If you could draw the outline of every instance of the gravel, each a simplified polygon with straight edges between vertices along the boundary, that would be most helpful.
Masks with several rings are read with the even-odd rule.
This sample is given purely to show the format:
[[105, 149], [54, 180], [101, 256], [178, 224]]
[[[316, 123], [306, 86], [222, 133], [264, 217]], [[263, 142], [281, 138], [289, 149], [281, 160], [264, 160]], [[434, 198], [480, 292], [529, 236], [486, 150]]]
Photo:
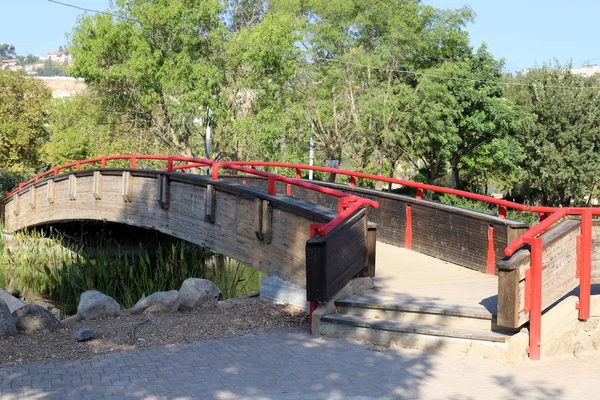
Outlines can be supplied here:
[[[309, 320], [304, 310], [289, 306], [280, 305], [254, 298], [244, 298], [220, 302], [215, 308], [181, 311], [174, 313], [166, 312], [134, 314], [124, 310], [115, 317], [89, 321], [78, 321], [65, 324], [63, 328], [55, 331], [32, 333], [21, 333], [15, 336], [0, 337], [0, 367], [12, 366], [35, 363], [83, 359], [87, 359], [97, 354], [130, 350], [165, 345], [179, 345], [209, 339], [227, 338], [257, 332], [305, 324]], [[74, 342], [71, 336], [80, 329], [93, 329], [96, 338], [85, 342]]]

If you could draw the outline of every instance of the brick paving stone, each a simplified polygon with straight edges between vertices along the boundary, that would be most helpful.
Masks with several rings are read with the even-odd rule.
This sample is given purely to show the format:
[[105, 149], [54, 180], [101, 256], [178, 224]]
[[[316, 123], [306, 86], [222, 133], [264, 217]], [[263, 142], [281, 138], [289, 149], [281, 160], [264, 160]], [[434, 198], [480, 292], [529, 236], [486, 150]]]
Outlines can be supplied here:
[[147, 399], [151, 400], [196, 399], [300, 400], [339, 399], [480, 399], [532, 398], [595, 399], [598, 395], [595, 382], [600, 373], [600, 358], [598, 353], [585, 354], [578, 359], [570, 357], [520, 365], [509, 365], [493, 360], [440, 355], [401, 349], [388, 349], [382, 353], [370, 350], [372, 346], [341, 339], [310, 337], [306, 327], [279, 330], [229, 339], [205, 341], [178, 347], [145, 349], [97, 356], [91, 360], [73, 361], [0, 368], [0, 400], [33, 399]]

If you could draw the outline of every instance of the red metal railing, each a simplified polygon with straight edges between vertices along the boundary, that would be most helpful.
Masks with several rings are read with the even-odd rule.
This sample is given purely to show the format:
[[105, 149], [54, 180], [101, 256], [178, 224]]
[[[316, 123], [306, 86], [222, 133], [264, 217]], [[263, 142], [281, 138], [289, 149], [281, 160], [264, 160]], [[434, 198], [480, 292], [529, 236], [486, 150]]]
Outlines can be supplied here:
[[[581, 217], [581, 231], [577, 240], [578, 246], [577, 275], [580, 279], [578, 310], [580, 320], [588, 320], [590, 313], [591, 290], [592, 228], [592, 215], [600, 215], [600, 208], [560, 208], [537, 206], [531, 206], [459, 190], [353, 171], [343, 170], [333, 168], [285, 163], [259, 162], [233, 162], [237, 165], [247, 165], [255, 168], [260, 166], [295, 169], [297, 177], [302, 171], [309, 170], [332, 173], [349, 177], [349, 186], [356, 186], [356, 178], [360, 178], [412, 187], [416, 189], [416, 200], [423, 200], [424, 191], [430, 191], [455, 195], [461, 197], [484, 202], [498, 206], [498, 218], [506, 218], [507, 209], [511, 209], [539, 214], [540, 223], [532, 227], [524, 234], [508, 245], [504, 252], [505, 256], [512, 256], [514, 252], [526, 244], [530, 244], [530, 261], [531, 265], [526, 275], [526, 310], [529, 314], [530, 324], [530, 341], [528, 351], [531, 359], [539, 361], [541, 353], [542, 279], [542, 263], [543, 241], [539, 236], [545, 232], [555, 223], [567, 215], [575, 215]], [[493, 238], [493, 227], [489, 228], [488, 236], [487, 272], [493, 274], [495, 269], [495, 252]], [[405, 246], [411, 249], [412, 241], [412, 210], [410, 204], [406, 209], [406, 223]]]
[[[526, 205], [460, 190], [359, 172], [325, 167], [273, 162], [216, 162], [211, 160], [174, 156], [134, 155], [118, 155], [95, 158], [71, 163], [54, 168], [27, 181], [19, 184], [18, 188], [6, 194], [6, 198], [28, 185], [50, 175], [58, 175], [61, 171], [71, 169], [79, 170], [82, 165], [100, 163], [100, 168], [106, 168], [107, 161], [116, 160], [129, 160], [131, 169], [137, 167], [136, 160], [158, 160], [167, 161], [167, 167], [162, 169], [170, 172], [210, 166], [213, 179], [218, 179], [220, 168], [242, 172], [268, 179], [267, 189], [270, 194], [275, 194], [275, 182], [282, 182], [288, 184], [286, 194], [291, 195], [291, 186], [298, 186], [339, 198], [337, 217], [327, 224], [311, 226], [311, 236], [317, 234], [323, 236], [361, 207], [366, 206], [377, 208], [379, 203], [370, 200], [348, 194], [301, 180], [302, 173], [309, 170], [347, 176], [350, 186], [356, 186], [357, 178], [395, 184], [416, 188], [416, 200], [422, 200], [425, 191], [449, 194], [498, 206], [497, 217], [505, 219], [508, 209], [539, 214], [541, 222], [508, 245], [504, 252], [505, 256], [512, 256], [514, 252], [526, 244], [530, 245], [531, 266], [526, 275], [526, 310], [530, 315], [530, 339], [529, 354], [532, 359], [540, 359], [540, 346], [542, 303], [542, 262], [543, 240], [539, 236], [545, 232], [555, 223], [567, 215], [575, 215], [581, 218], [581, 231], [577, 241], [577, 275], [580, 279], [580, 290], [578, 307], [580, 320], [588, 319], [590, 314], [592, 233], [592, 219], [594, 215], [600, 215], [600, 208], [560, 208]], [[493, 247], [493, 229], [488, 231], [488, 272], [494, 273], [495, 261], [495, 251]], [[412, 248], [412, 210], [409, 205], [406, 210], [406, 226], [405, 247]], [[256, 167], [270, 167], [291, 169], [295, 170], [295, 178], [290, 178], [263, 171], [258, 171]], [[175, 165], [174, 162], [183, 162], [183, 165]]]
[[[202, 167], [210, 167], [212, 179], [219, 180], [219, 170], [224, 169], [237, 171], [267, 179], [267, 190], [270, 195], [276, 195], [275, 188], [275, 181], [288, 184], [287, 192], [289, 196], [291, 186], [297, 186], [338, 198], [338, 215], [326, 224], [321, 224], [311, 227], [311, 236], [314, 232], [320, 236], [324, 236], [355, 212], [362, 207], [371, 207], [376, 208], [380, 205], [376, 201], [348, 194], [338, 190], [328, 188], [296, 178], [291, 178], [227, 162], [219, 162], [197, 158], [176, 156], [150, 155], [112, 155], [73, 162], [53, 168], [25, 182], [19, 184], [17, 188], [5, 194], [5, 198], [10, 196], [27, 186], [49, 176], [57, 176], [63, 171], [73, 170], [78, 171], [85, 165], [100, 164], [100, 168], [107, 168], [107, 161], [124, 160], [129, 161], [129, 168], [136, 169], [139, 160], [166, 161], [167, 167], [161, 169], [169, 172], [178, 171], [184, 171], [188, 169]], [[183, 162], [185, 165], [175, 165], [176, 162]]]

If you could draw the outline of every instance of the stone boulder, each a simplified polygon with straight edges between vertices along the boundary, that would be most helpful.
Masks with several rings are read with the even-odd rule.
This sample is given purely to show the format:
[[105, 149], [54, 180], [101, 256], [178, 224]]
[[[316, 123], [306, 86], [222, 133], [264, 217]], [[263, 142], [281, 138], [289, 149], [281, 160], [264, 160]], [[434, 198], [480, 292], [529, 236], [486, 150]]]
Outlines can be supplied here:
[[181, 302], [179, 309], [182, 310], [186, 310], [198, 308], [208, 308], [215, 307], [217, 303], [222, 297], [222, 293], [216, 284], [206, 279], [194, 278], [188, 278], [183, 283], [179, 291]]
[[146, 297], [139, 300], [134, 306], [132, 311], [137, 312], [156, 312], [165, 311], [174, 312], [178, 310], [180, 306], [180, 293], [176, 290], [172, 290], [167, 292], [156, 292]]
[[4, 300], [10, 311], [12, 313], [16, 310], [25, 306], [25, 303], [13, 296], [9, 293], [2, 289], [0, 289], [0, 299]]
[[17, 333], [15, 321], [11, 313], [9, 308], [4, 300], [0, 299], [0, 336], [4, 336], [13, 335]]
[[109, 317], [116, 316], [120, 309], [120, 305], [113, 299], [109, 296], [94, 290], [89, 290], [81, 294], [80, 301], [77, 310], [77, 314], [87, 320], [97, 319], [103, 317]]
[[18, 309], [12, 314], [15, 320], [17, 330], [21, 332], [31, 333], [34, 332], [54, 330], [62, 327], [62, 325], [58, 319], [48, 310], [41, 306], [34, 304], [30, 304]]
[[79, 342], [87, 341], [93, 339], [95, 335], [94, 331], [93, 330], [88, 328], [84, 328], [77, 331], [73, 333], [72, 338], [72, 340]]

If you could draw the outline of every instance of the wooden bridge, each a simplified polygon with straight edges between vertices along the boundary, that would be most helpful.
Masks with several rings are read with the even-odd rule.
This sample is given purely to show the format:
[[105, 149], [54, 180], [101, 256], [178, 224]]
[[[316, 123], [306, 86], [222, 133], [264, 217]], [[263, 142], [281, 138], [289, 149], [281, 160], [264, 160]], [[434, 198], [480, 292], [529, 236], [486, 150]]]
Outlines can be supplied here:
[[[528, 353], [532, 359], [539, 359], [545, 347], [550, 351], [552, 340], [562, 340], [548, 328], [551, 324], [549, 311], [577, 288], [577, 307], [569, 318], [583, 321], [600, 315], [592, 303], [592, 288], [600, 263], [596, 263], [600, 232], [592, 218], [600, 213], [596, 208], [554, 208], [529, 206], [462, 191], [351, 171], [291, 164], [259, 162], [218, 162], [184, 157], [131, 155], [103, 157], [66, 164], [38, 175], [4, 196], [0, 209], [6, 232], [61, 222], [85, 220], [106, 221], [153, 229], [206, 247], [306, 289], [306, 299], [311, 303], [312, 327], [315, 333], [352, 336], [378, 343], [427, 348], [443, 346], [465, 352], [507, 355]], [[497, 205], [496, 216], [424, 200], [424, 191], [447, 193]], [[417, 189], [415, 197], [358, 187], [356, 182], [369, 180], [397, 184]], [[309, 170], [346, 176], [348, 185], [303, 180], [303, 174]], [[509, 209], [540, 214], [541, 223], [534, 226], [505, 218]], [[354, 277], [374, 277], [374, 288], [367, 283], [373, 280], [352, 281]], [[210, 169], [210, 176], [190, 173], [200, 168]], [[527, 334], [518, 330], [528, 326]]]

